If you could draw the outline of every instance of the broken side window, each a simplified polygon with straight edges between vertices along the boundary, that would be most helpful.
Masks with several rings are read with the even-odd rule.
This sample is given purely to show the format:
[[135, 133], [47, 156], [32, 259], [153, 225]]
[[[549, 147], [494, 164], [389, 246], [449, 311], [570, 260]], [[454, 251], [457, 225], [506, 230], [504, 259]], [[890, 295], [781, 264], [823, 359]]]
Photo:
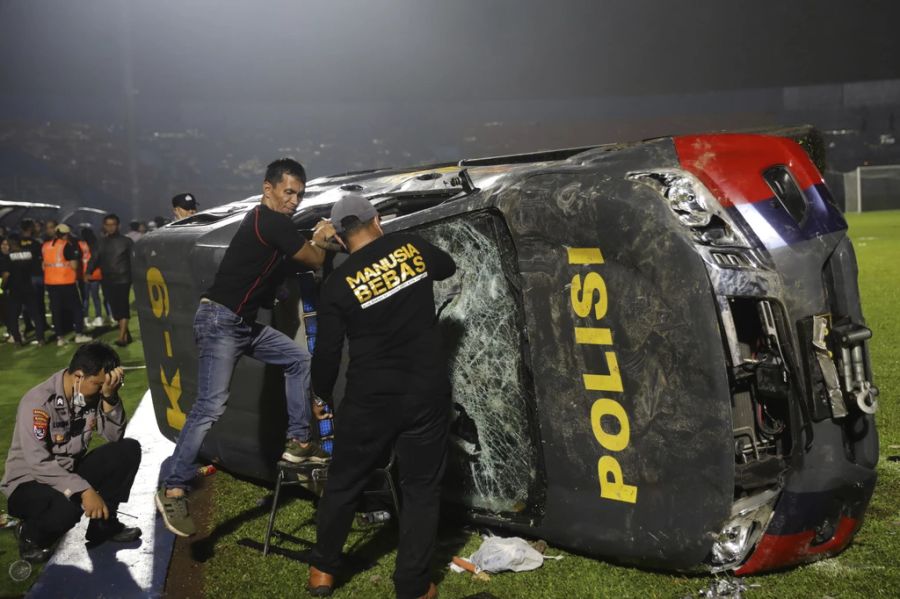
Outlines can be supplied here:
[[454, 407], [445, 495], [468, 507], [499, 513], [521, 512], [529, 506], [529, 496], [537, 476], [537, 440], [529, 420], [532, 392], [523, 355], [523, 318], [517, 290], [511, 283], [516, 272], [511, 240], [500, 216], [487, 212], [478, 212], [428, 225], [416, 232], [452, 255], [457, 265], [457, 276], [435, 284], [435, 299], [445, 344], [449, 355]]

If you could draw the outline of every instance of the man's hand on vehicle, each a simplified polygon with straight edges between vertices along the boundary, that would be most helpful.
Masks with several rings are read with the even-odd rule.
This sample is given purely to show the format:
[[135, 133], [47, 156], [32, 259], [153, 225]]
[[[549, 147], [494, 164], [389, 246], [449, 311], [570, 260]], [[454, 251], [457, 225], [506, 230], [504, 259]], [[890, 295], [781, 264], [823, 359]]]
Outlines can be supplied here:
[[318, 243], [331, 239], [335, 236], [336, 232], [334, 227], [330, 220], [326, 219], [321, 219], [315, 226], [313, 230], [312, 239]]

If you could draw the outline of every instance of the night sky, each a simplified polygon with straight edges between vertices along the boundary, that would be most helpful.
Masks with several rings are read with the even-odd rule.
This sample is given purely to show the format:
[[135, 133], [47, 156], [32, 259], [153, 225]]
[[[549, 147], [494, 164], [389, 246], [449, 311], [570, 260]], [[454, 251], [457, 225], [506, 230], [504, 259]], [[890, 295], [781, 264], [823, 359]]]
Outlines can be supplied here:
[[0, 5], [0, 42], [3, 104], [37, 104], [60, 97], [83, 103], [113, 104], [124, 92], [129, 78], [141, 99], [169, 104], [197, 100], [214, 104], [222, 98], [288, 102], [370, 100], [458, 100], [564, 98], [587, 96], [671, 93], [900, 78], [900, 3], [812, 1], [700, 2], [540, 2], [520, 0], [514, 2], [330, 1], [325, 2], [91, 1], [4, 0]]
[[[739, 2], [597, 1], [590, 2], [480, 1], [262, 1], [0, 0], [0, 131], [10, 123], [52, 121], [122, 125], [136, 137], [155, 129], [215, 131], [238, 145], [253, 131], [282, 143], [286, 131], [299, 138], [358, 145], [389, 137], [407, 163], [450, 157], [461, 151], [525, 150], [541, 140], [541, 126], [557, 123], [547, 135], [546, 146], [615, 141], [618, 136], [661, 134], [730, 120], [704, 121], [695, 114], [740, 113], [735, 125], [756, 124], [781, 100], [781, 87], [900, 79], [900, 3], [808, 0]], [[484, 141], [477, 128], [495, 121], [530, 125], [529, 138], [502, 146]], [[368, 163], [369, 158], [334, 153], [326, 158], [308, 157], [316, 171], [342, 170]], [[572, 119], [571, 135], [560, 134], [560, 120]], [[138, 163], [135, 184], [148, 185]], [[199, 165], [192, 176], [204, 180], [209, 174]], [[372, 167], [389, 159], [371, 155]], [[165, 162], [166, 157], [149, 157], [148, 162]], [[466, 146], [461, 139], [480, 139]]]

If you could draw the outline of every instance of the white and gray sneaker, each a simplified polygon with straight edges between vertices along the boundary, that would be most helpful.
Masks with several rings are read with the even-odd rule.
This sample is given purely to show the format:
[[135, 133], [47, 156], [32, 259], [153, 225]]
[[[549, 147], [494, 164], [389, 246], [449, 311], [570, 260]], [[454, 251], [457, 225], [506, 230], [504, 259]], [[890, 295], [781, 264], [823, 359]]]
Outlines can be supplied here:
[[168, 497], [166, 494], [166, 489], [163, 485], [159, 489], [155, 497], [155, 502], [158, 509], [163, 518], [164, 523], [167, 529], [179, 536], [186, 537], [193, 536], [196, 532], [196, 527], [189, 513], [189, 503], [186, 495], [175, 497]]

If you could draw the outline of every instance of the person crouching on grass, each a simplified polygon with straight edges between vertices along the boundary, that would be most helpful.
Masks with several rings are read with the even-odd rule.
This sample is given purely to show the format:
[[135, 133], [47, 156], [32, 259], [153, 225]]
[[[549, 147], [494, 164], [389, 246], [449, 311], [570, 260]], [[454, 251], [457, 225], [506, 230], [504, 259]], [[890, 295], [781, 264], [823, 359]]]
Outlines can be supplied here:
[[[92, 342], [78, 348], [66, 369], [57, 372], [25, 394], [19, 404], [12, 440], [0, 489], [8, 498], [8, 512], [21, 520], [15, 531], [21, 558], [35, 563], [44, 562], [51, 556], [53, 543], [78, 523], [83, 514], [90, 518], [86, 536], [88, 542], [95, 545], [105, 541], [130, 542], [140, 538], [141, 529], [125, 527], [116, 517], [118, 505], [127, 500], [141, 460], [141, 448], [138, 441], [124, 438], [126, 418], [118, 390], [125, 381], [118, 354], [109, 346], [101, 342]], [[96, 429], [110, 442], [92, 451], [86, 451]]]

